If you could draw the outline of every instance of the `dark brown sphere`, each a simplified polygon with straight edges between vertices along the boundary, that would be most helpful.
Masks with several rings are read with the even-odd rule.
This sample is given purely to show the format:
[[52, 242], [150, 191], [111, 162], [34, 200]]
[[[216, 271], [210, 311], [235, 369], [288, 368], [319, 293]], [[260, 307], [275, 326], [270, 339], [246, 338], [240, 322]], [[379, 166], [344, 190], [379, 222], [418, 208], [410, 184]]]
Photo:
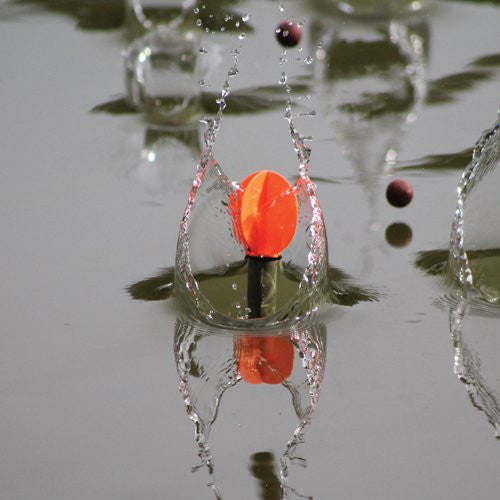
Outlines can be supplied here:
[[300, 27], [295, 22], [291, 21], [282, 21], [276, 29], [276, 37], [278, 41], [282, 46], [287, 47], [293, 47], [297, 45], [301, 40], [302, 36], [302, 31]]
[[387, 200], [392, 206], [400, 208], [408, 205], [411, 201], [413, 197], [413, 187], [407, 180], [403, 179], [395, 179], [387, 186], [386, 195]]
[[388, 244], [393, 247], [400, 248], [405, 247], [411, 243], [412, 237], [412, 231], [410, 227], [406, 224], [401, 222], [393, 223], [386, 228], [385, 234], [385, 238]]

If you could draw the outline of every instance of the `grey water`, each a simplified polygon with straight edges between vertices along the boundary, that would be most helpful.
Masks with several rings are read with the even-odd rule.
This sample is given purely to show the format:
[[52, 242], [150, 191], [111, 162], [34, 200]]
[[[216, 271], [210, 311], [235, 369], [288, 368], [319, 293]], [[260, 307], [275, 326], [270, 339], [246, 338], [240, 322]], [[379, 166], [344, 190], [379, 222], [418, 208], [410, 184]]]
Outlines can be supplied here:
[[[401, 3], [403, 13], [388, 2], [365, 2], [283, 1], [281, 11], [276, 1], [205, 2], [161, 12], [167, 23], [177, 18], [194, 29], [201, 72], [206, 57], [213, 72], [196, 76], [195, 85], [170, 92], [150, 87], [161, 103], [134, 101], [127, 96], [123, 52], [156, 28], [156, 14], [143, 3], [144, 25], [126, 1], [4, 0], [0, 5], [3, 69], [0, 79], [2, 101], [1, 168], [1, 341], [0, 496], [7, 499], [213, 498], [215, 489], [223, 499], [271, 499], [281, 495], [344, 499], [385, 498], [497, 498], [500, 484], [494, 424], [498, 415], [498, 315], [495, 303], [497, 234], [495, 222], [497, 170], [492, 168], [471, 191], [464, 214], [489, 221], [472, 225], [471, 240], [464, 240], [476, 286], [467, 297], [456, 296], [438, 270], [446, 268], [458, 185], [479, 136], [496, 121], [498, 105], [500, 14], [497, 2], [447, 1]], [[219, 111], [221, 92], [237, 48], [239, 52], [238, 75], [232, 76], [221, 126], [211, 153], [229, 180], [236, 183], [257, 169], [276, 169], [294, 184], [301, 175], [285, 112], [289, 94], [278, 82], [285, 71], [293, 99], [292, 118], [299, 133], [313, 138], [307, 174], [315, 184], [328, 238], [328, 283], [338, 300], [327, 307], [310, 333], [323, 360], [320, 386], [316, 394], [299, 348], [292, 341], [295, 368], [289, 382], [252, 384], [233, 378], [214, 407], [219, 382], [232, 374], [238, 358], [238, 337], [252, 332], [202, 326], [183, 312], [172, 296], [179, 227], [205, 143], [206, 123]], [[215, 476], [199, 463], [201, 450], [180, 386], [194, 399], [196, 411], [212, 422], [207, 442]], [[304, 24], [301, 45], [284, 53], [274, 38], [275, 26], [289, 16]], [[405, 209], [395, 209], [385, 202], [385, 185], [395, 177], [407, 177], [416, 195]], [[194, 331], [196, 347], [184, 351], [188, 375], [179, 360], [182, 332]], [[168, 53], [151, 60], [152, 78], [171, 67]], [[170, 106], [190, 98], [177, 117]]]

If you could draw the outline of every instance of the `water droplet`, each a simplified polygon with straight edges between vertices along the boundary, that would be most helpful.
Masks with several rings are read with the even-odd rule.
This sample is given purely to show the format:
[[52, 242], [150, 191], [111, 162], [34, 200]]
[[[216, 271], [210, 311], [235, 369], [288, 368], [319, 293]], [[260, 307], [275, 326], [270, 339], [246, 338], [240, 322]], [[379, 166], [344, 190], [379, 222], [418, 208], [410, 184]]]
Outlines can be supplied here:
[[223, 25], [220, 29], [221, 32], [224, 32], [225, 31], [225, 27]]
[[238, 287], [237, 283], [233, 283], [232, 286], [232, 288], [233, 290], [237, 290]]
[[314, 60], [313, 59], [311, 56], [309, 56], [304, 59], [304, 62], [309, 65], [313, 63]]
[[286, 73], [283, 72], [279, 80], [279, 84], [281, 85], [285, 85], [287, 82], [287, 77]]
[[199, 14], [199, 8], [195, 7], [193, 10], [193, 11], [195, 14]]
[[315, 54], [316, 58], [316, 59], [320, 61], [325, 59], [326, 55], [326, 53], [324, 49], [318, 49]]
[[199, 52], [203, 54], [208, 54], [208, 50], [204, 47], [202, 47], [204, 46], [200, 47]]
[[240, 24], [240, 22], [238, 21], [236, 21], [235, 26], [237, 28], [239, 28]]
[[279, 11], [282, 12], [285, 10], [284, 7], [281, 2], [279, 2], [278, 7]]
[[234, 67], [232, 67], [228, 72], [228, 76], [231, 77], [236, 76], [239, 72], [238, 68]]
[[250, 18], [250, 14], [244, 14], [246, 15], [242, 16], [242, 21], [244, 22], [248, 22], [248, 21]]
[[204, 79], [202, 79], [198, 81], [198, 85], [200, 86], [204, 86], [206, 82]]
[[246, 34], [244, 33], [240, 33], [238, 38], [241, 40], [245, 39], [246, 38]]
[[203, 26], [202, 25], [202, 23], [201, 19], [197, 19], [196, 21], [196, 25], [199, 27]]

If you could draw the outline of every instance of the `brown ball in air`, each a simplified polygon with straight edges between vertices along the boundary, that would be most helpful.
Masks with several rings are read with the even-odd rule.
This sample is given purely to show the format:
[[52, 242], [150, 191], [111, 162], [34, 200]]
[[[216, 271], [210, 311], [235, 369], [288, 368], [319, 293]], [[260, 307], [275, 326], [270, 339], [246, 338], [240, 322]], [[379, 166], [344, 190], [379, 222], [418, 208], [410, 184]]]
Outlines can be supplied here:
[[387, 185], [386, 193], [386, 197], [388, 201], [392, 206], [400, 208], [407, 206], [411, 201], [413, 197], [413, 187], [407, 180], [403, 179], [395, 179]]
[[298, 24], [292, 21], [282, 21], [276, 29], [276, 37], [278, 41], [282, 46], [287, 47], [293, 47], [297, 45], [301, 40], [302, 36], [302, 31]]

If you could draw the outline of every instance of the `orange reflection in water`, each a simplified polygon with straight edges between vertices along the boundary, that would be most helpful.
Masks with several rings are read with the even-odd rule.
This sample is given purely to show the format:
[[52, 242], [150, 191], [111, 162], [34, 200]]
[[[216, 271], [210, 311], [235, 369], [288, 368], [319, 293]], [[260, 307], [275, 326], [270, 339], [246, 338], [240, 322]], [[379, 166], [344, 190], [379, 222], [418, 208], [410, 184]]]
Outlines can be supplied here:
[[242, 337], [237, 340], [239, 349], [238, 369], [241, 376], [244, 381], [251, 384], [258, 384], [262, 383], [273, 384], [280, 384], [287, 380], [293, 371], [294, 361], [294, 347], [289, 337], [269, 336], [252, 336], [248, 335]]

